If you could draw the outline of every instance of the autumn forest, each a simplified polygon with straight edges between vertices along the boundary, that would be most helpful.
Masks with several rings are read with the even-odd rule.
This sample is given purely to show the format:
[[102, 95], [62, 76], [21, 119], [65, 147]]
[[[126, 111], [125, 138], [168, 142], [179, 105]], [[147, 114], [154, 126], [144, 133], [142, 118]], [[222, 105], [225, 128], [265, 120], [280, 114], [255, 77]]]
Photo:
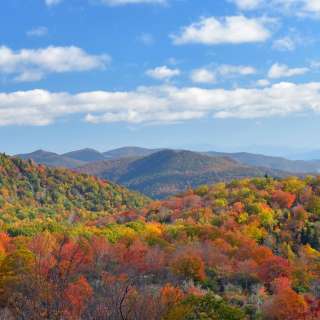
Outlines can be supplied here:
[[27, 161], [0, 155], [0, 319], [48, 319], [173, 320], [220, 319], [315, 320], [320, 318], [320, 177], [274, 179], [269, 176], [201, 186], [161, 201], [155, 201], [104, 180], [62, 169], [50, 168]]

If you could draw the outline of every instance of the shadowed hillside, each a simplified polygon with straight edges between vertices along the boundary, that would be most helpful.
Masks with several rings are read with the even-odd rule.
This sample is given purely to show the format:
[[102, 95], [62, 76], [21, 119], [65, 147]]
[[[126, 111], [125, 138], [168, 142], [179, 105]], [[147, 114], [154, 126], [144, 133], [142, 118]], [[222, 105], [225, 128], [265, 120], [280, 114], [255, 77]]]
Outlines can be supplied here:
[[153, 154], [144, 158], [126, 158], [117, 160], [94, 163], [83, 166], [77, 169], [80, 172], [87, 173], [101, 177], [106, 178], [153, 197], [161, 198], [184, 191], [189, 187], [194, 187], [201, 184], [212, 183], [224, 180], [228, 181], [237, 178], [260, 176], [267, 174], [278, 177], [286, 175], [284, 172], [263, 168], [250, 167], [239, 163], [230, 158], [224, 157], [212, 157], [198, 153], [187, 151], [164, 150]]

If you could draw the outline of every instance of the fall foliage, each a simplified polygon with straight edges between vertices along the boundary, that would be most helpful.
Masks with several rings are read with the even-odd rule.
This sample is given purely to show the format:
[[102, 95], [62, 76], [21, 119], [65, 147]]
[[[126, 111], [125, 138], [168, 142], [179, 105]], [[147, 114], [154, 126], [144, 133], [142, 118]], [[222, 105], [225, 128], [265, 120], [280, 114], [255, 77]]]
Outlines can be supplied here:
[[52, 319], [171, 320], [196, 319], [311, 320], [320, 319], [320, 203], [316, 200], [320, 195], [320, 178], [314, 177], [281, 179], [261, 178], [241, 180], [201, 187], [162, 201], [151, 202], [142, 196], [95, 178], [76, 174], [67, 170], [51, 169], [2, 156], [0, 166], [0, 319]]

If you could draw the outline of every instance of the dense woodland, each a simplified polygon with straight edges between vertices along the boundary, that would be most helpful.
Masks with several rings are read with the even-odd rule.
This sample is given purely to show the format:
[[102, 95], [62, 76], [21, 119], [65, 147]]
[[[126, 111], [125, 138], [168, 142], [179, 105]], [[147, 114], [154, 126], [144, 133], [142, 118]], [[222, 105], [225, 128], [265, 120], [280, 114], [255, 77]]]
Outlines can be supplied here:
[[234, 320], [249, 319], [272, 320], [320, 320], [320, 177], [308, 177], [303, 180], [291, 177], [280, 180], [263, 177], [202, 186], [162, 201], [154, 201], [103, 180], [61, 169], [50, 169], [26, 161], [0, 156], [0, 319], [35, 319], [154, 320]]

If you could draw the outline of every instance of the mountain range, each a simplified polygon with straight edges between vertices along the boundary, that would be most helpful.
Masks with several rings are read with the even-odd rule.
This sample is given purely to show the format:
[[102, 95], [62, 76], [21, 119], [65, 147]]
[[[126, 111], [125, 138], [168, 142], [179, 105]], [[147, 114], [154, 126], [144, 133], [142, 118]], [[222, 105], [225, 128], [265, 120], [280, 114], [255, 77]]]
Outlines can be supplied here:
[[207, 152], [195, 152], [183, 150], [159, 149], [151, 149], [136, 147], [125, 147], [101, 153], [102, 152], [89, 148], [65, 153], [61, 155], [43, 150], [39, 150], [29, 154], [21, 154], [16, 156], [25, 159], [31, 159], [38, 163], [44, 164], [53, 167], [63, 167], [70, 168], [78, 172], [89, 174], [115, 182], [155, 198], [163, 198], [183, 191], [188, 187], [195, 187], [202, 184], [210, 184], [220, 181], [229, 181], [233, 179], [268, 175], [275, 177], [282, 177], [292, 175], [317, 174], [320, 170], [320, 160], [305, 161], [299, 160], [291, 160], [281, 157], [274, 157], [250, 153], [227, 153], [211, 151]]

